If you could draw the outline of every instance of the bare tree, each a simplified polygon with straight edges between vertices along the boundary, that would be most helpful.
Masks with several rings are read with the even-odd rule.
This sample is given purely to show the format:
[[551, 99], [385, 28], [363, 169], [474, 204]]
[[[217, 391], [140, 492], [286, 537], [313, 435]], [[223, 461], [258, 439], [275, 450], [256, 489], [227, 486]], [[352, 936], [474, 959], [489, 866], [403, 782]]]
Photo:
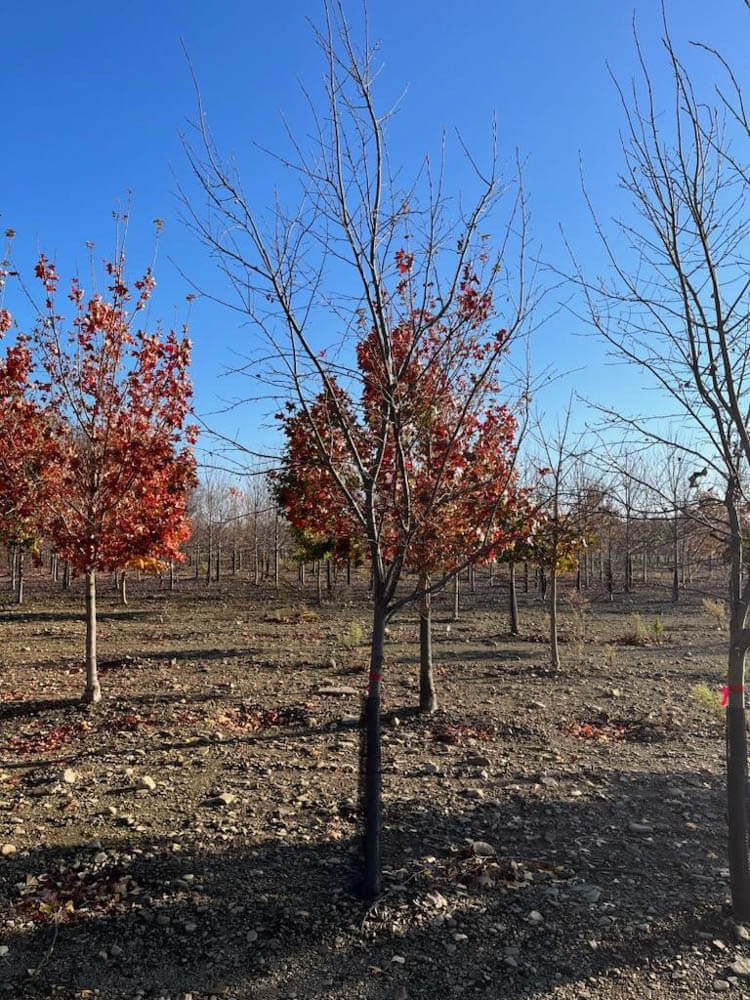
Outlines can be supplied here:
[[[429, 379], [431, 370], [451, 370], [462, 390], [452, 432], [455, 441], [491, 396], [499, 363], [525, 324], [531, 307], [526, 260], [525, 198], [517, 169], [506, 182], [499, 176], [494, 148], [486, 171], [463, 149], [474, 172], [475, 191], [451, 203], [443, 189], [442, 165], [436, 171], [428, 158], [408, 182], [389, 157], [386, 131], [390, 114], [376, 110], [377, 53], [367, 37], [359, 48], [336, 1], [326, 4], [324, 28], [315, 34], [325, 62], [323, 102], [308, 94], [313, 136], [308, 149], [289, 131], [291, 153], [277, 161], [298, 180], [298, 200], [289, 212], [277, 197], [269, 213], [258, 209], [256, 191], [248, 196], [236, 170], [219, 155], [200, 106], [196, 134], [184, 144], [200, 193], [184, 198], [190, 222], [211, 251], [229, 286], [228, 305], [249, 317], [266, 342], [266, 373], [276, 395], [291, 400], [337, 489], [340, 504], [367, 541], [373, 596], [371, 667], [365, 710], [365, 894], [376, 895], [380, 884], [380, 714], [386, 623], [394, 611], [420, 594], [416, 584], [397, 594], [417, 526], [409, 459], [414, 429], [406, 407], [415, 357], [429, 355], [420, 378]], [[349, 409], [359, 375], [353, 361], [353, 343], [367, 334], [380, 373], [379, 398], [370, 410], [366, 427], [377, 443], [365, 451], [358, 429], [363, 422]], [[487, 303], [487, 324], [501, 295], [504, 303], [501, 333], [472, 368], [461, 353], [467, 337], [478, 335], [476, 303]], [[390, 489], [401, 497], [398, 547], [390, 548], [384, 533], [381, 499]], [[320, 331], [334, 331], [338, 339], [321, 350]], [[389, 485], [382, 480], [390, 459], [396, 471]], [[432, 580], [431, 592], [444, 585], [451, 573]], [[408, 329], [410, 340], [405, 353], [397, 342]], [[434, 499], [440, 495], [440, 475], [434, 482]]]
[[[731, 621], [728, 660], [727, 761], [730, 878], [735, 917], [750, 920], [750, 869], [748, 864], [747, 751], [744, 705], [745, 658], [750, 644], [750, 580], [743, 554], [742, 508], [748, 503], [747, 487], [750, 462], [750, 313], [747, 250], [750, 239], [748, 207], [748, 121], [742, 98], [742, 82], [720, 55], [713, 53], [719, 80], [715, 93], [697, 95], [687, 67], [676, 51], [664, 22], [664, 48], [673, 83], [670, 115], [664, 114], [636, 38], [641, 76], [628, 92], [617, 85], [624, 116], [622, 188], [631, 196], [634, 214], [609, 230], [593, 215], [610, 268], [606, 277], [592, 282], [576, 265], [574, 274], [587, 302], [586, 317], [618, 356], [639, 367], [659, 387], [670, 405], [671, 425], [637, 418], [618, 418], [631, 435], [658, 441], [682, 455], [683, 480], [705, 475], [723, 497], [730, 564], [728, 585]], [[671, 433], [675, 413], [681, 416], [679, 438]]]

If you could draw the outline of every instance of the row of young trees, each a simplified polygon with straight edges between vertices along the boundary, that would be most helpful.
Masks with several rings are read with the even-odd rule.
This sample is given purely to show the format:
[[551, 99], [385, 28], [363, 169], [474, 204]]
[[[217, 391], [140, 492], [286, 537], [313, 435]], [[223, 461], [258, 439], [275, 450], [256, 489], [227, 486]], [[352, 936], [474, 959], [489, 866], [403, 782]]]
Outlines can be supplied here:
[[75, 276], [67, 292], [68, 316], [57, 292], [60, 282], [55, 265], [42, 254], [34, 270], [43, 292], [40, 306], [18, 275], [9, 274], [9, 252], [0, 271], [3, 287], [12, 275], [34, 309], [30, 333], [14, 328], [14, 318], [3, 302], [0, 333], [16, 332], [0, 360], [0, 540], [34, 555], [44, 539], [75, 573], [85, 576], [86, 624], [86, 701], [97, 702], [101, 696], [97, 667], [96, 620], [96, 578], [101, 570], [121, 570], [141, 559], [182, 559], [180, 547], [189, 533], [187, 514], [188, 495], [197, 481], [192, 447], [198, 430], [188, 423], [192, 390], [189, 376], [190, 340], [173, 332], [147, 332], [138, 325], [155, 283], [150, 269], [131, 286], [126, 283], [124, 250], [118, 246], [113, 260], [105, 265], [104, 289], [86, 292]]
[[[385, 668], [384, 637], [386, 620], [407, 601], [421, 599], [426, 614], [430, 596], [465, 563], [510, 551], [528, 535], [528, 498], [517, 476], [518, 429], [528, 406], [528, 384], [513, 392], [506, 374], [499, 404], [500, 363], [507, 374], [516, 339], [532, 324], [538, 296], [529, 278], [525, 196], [519, 177], [501, 181], [493, 159], [483, 171], [472, 157], [477, 190], [450, 213], [441, 177], [427, 160], [412, 183], [392, 171], [384, 133], [388, 115], [376, 110], [376, 51], [367, 43], [358, 49], [338, 3], [330, 0], [318, 40], [325, 59], [325, 110], [314, 114], [313, 141], [304, 147], [292, 137], [292, 154], [281, 159], [299, 179], [298, 207], [289, 212], [276, 200], [270, 218], [246, 192], [234, 167], [221, 160], [199, 106], [197, 135], [185, 145], [203, 201], [186, 199], [195, 228], [217, 258], [238, 308], [264, 333], [275, 357], [274, 386], [292, 401], [281, 417], [286, 444], [277, 494], [296, 530], [334, 550], [358, 549], [369, 565], [374, 583], [371, 670], [366, 707], [365, 892], [375, 894], [379, 886], [380, 688]], [[573, 258], [569, 278], [580, 291], [580, 322], [591, 325], [619, 355], [650, 375], [678, 411], [675, 428], [611, 412], [626, 441], [654, 439], [683, 461], [666, 506], [677, 538], [686, 503], [722, 534], [730, 559], [731, 634], [728, 673], [728, 772], [732, 895], [737, 917], [750, 919], [744, 666], [750, 642], [750, 577], [743, 554], [750, 460], [747, 367], [750, 331], [746, 258], [748, 241], [746, 141], [750, 132], [740, 82], [719, 53], [708, 53], [725, 77], [716, 94], [698, 97], [665, 29], [666, 52], [674, 83], [672, 128], [662, 114], [643, 58], [642, 87], [620, 92], [625, 119], [623, 187], [632, 197], [635, 214], [612, 236], [594, 215], [609, 267], [602, 280], [591, 280]], [[563, 483], [565, 427], [556, 444], [545, 432], [541, 447], [549, 452], [548, 554], [551, 594], [566, 546], [582, 533], [566, 516]], [[706, 468], [712, 489], [704, 499], [679, 496], [686, 474], [694, 488]], [[320, 352], [319, 335], [335, 323], [337, 350]], [[628, 537], [626, 579], [633, 585]], [[634, 526], [627, 497], [626, 532]], [[403, 586], [409, 569], [419, 584]], [[505, 205], [502, 220], [492, 211]]]
[[[610, 511], [597, 488], [584, 484], [576, 506], [566, 476], [568, 427], [540, 436], [541, 459], [529, 483], [519, 476], [518, 451], [530, 404], [530, 381], [515, 371], [519, 340], [533, 326], [540, 297], [528, 250], [526, 198], [519, 172], [501, 178], [494, 149], [485, 168], [467, 153], [475, 188], [455, 204], [444, 196], [442, 168], [425, 161], [412, 181], [392, 169], [386, 142], [387, 119], [375, 103], [376, 49], [356, 46], [339, 4], [331, 0], [318, 39], [325, 60], [325, 111], [316, 112], [310, 148], [292, 138], [292, 155], [283, 159], [300, 184], [295, 208], [263, 212], [216, 149], [200, 106], [196, 134], [184, 144], [200, 194], [185, 200], [189, 217], [228, 280], [233, 308], [244, 311], [271, 347], [273, 388], [290, 402], [280, 415], [285, 447], [273, 494], [307, 551], [360, 557], [370, 571], [373, 599], [371, 662], [365, 710], [365, 893], [376, 895], [380, 880], [380, 704], [387, 620], [409, 601], [421, 602], [424, 657], [428, 657], [430, 599], [465, 566], [496, 557], [513, 564], [534, 548], [536, 560], [549, 568], [550, 608], [555, 609], [556, 580], [590, 533], [601, 542], [624, 524], [625, 580], [633, 587], [632, 555], [639, 475], [632, 475]], [[724, 78], [716, 94], [698, 97], [665, 27], [665, 46], [674, 84], [672, 128], [662, 117], [644, 59], [641, 86], [621, 95], [625, 123], [622, 183], [636, 211], [612, 236], [594, 215], [609, 269], [601, 280], [591, 280], [573, 258], [569, 276], [581, 295], [580, 322], [589, 324], [620, 356], [646, 372], [679, 412], [671, 425], [609, 413], [632, 454], [635, 439], [663, 446], [667, 476], [656, 488], [673, 545], [673, 593], [679, 595], [678, 562], [685, 515], [721, 542], [729, 556], [730, 633], [727, 728], [731, 882], [735, 914], [750, 919], [744, 670], [750, 639], [750, 580], [745, 553], [750, 457], [748, 359], [750, 340], [746, 148], [750, 132], [741, 83], [719, 53], [708, 51]], [[4, 457], [14, 485], [2, 502], [16, 542], [26, 544], [42, 529], [28, 522], [40, 508], [47, 512], [43, 529], [87, 577], [90, 609], [97, 568], [117, 565], [135, 548], [176, 550], [184, 518], [184, 486], [194, 475], [188, 452], [177, 445], [187, 408], [184, 343], [130, 333], [120, 261], [112, 265], [109, 299], [70, 292], [76, 313], [67, 342], [53, 304], [58, 275], [43, 257], [37, 270], [48, 298], [36, 332], [8, 350], [2, 375], [3, 410], [23, 448]], [[125, 475], [129, 491], [153, 496], [173, 517], [166, 537], [119, 505]], [[207, 522], [210, 575], [217, 519]], [[115, 378], [124, 353], [129, 353], [132, 377]], [[157, 462], [139, 456], [138, 447], [153, 439]], [[152, 285], [148, 274], [135, 295], [136, 311]], [[40, 502], [31, 501], [23, 474], [28, 467]], [[152, 388], [162, 376], [166, 403], [162, 409]], [[128, 430], [130, 410], [138, 416], [138, 438]], [[90, 672], [88, 691], [95, 698], [99, 688]], [[31, 376], [35, 365], [46, 371], [45, 381]], [[0, 311], [0, 328], [12, 324], [9, 314]]]

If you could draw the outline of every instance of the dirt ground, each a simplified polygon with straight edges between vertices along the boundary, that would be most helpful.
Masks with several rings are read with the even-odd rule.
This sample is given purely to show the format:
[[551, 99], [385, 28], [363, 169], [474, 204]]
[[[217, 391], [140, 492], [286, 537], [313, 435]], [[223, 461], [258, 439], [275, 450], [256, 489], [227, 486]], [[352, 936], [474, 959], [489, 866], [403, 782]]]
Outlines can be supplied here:
[[550, 673], [540, 598], [522, 595], [522, 637], [507, 635], [506, 589], [484, 582], [453, 623], [448, 595], [437, 602], [433, 635], [441, 709], [431, 719], [416, 715], [418, 626], [414, 612], [403, 613], [390, 625], [384, 739], [384, 893], [373, 906], [356, 898], [361, 832], [358, 811], [360, 701], [365, 682], [369, 612], [364, 590], [342, 590], [318, 608], [312, 590], [256, 588], [238, 579], [207, 590], [186, 579], [175, 594], [145, 584], [122, 608], [111, 590], [100, 594], [101, 705], [89, 710], [77, 701], [83, 688], [81, 595], [32, 580], [24, 608], [0, 604], [0, 992], [12, 998], [204, 999], [509, 998], [637, 1000], [750, 994], [750, 933], [732, 923], [727, 904], [722, 725], [717, 693], [722, 685], [725, 634], [695, 592], [674, 608], [663, 591], [639, 591], [610, 603], [595, 589], [584, 603], [562, 598], [563, 670]]

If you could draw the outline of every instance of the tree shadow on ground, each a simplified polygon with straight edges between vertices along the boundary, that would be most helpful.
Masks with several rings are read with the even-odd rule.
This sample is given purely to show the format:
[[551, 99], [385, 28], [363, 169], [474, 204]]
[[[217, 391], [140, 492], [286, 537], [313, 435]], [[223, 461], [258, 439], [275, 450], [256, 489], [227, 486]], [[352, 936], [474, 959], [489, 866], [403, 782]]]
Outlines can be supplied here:
[[[354, 896], [359, 848], [356, 823], [347, 810], [340, 811], [341, 840], [327, 839], [316, 822], [329, 809], [312, 803], [288, 813], [285, 838], [270, 839], [268, 827], [248, 835], [232, 834], [241, 816], [217, 814], [212, 833], [187, 827], [179, 835], [180, 851], [170, 841], [114, 840], [87, 847], [55, 850], [43, 847], [5, 858], [0, 878], [0, 900], [9, 951], [0, 968], [0, 988], [15, 998], [59, 996], [54, 987], [100, 990], [107, 998], [131, 998], [139, 988], [149, 998], [183, 991], [245, 999], [296, 995], [302, 999], [355, 996], [386, 1000], [403, 983], [410, 998], [448, 997], [457, 984], [472, 998], [529, 998], [562, 983], [579, 983], [596, 976], [610, 984], [634, 972], [669, 981], [674, 959], [704, 947], [707, 982], [690, 982], [696, 996], [728, 959], [710, 951], [710, 939], [726, 937], [725, 882], [718, 870], [722, 839], [720, 793], [709, 773], [675, 771], [656, 775], [609, 773], [587, 788], [585, 797], [548, 799], [497, 788], [499, 799], [471, 802], [461, 798], [444, 810], [431, 807], [425, 784], [415, 783], [415, 798], [388, 803], [384, 828], [384, 892], [372, 907]], [[490, 855], [475, 842], [488, 843], [498, 854]]]
[[[47, 622], [85, 622], [85, 614], [83, 610], [77, 612], [73, 610], [57, 611], [26, 611], [20, 610], [13, 612], [0, 612], [0, 624]], [[152, 619], [158, 613], [157, 609], [124, 609], [112, 611], [98, 611], [97, 616], [97, 621], [140, 620]]]

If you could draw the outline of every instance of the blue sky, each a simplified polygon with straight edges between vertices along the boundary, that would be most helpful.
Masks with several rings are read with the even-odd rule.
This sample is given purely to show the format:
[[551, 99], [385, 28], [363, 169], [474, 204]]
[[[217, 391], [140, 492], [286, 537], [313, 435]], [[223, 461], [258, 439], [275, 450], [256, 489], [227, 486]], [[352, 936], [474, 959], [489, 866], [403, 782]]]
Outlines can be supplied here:
[[[112, 211], [133, 196], [128, 258], [134, 273], [151, 258], [153, 218], [164, 219], [153, 314], [167, 325], [182, 321], [188, 287], [179, 270], [216, 289], [217, 278], [205, 253], [181, 222], [177, 187], [190, 179], [178, 136], [194, 115], [193, 89], [179, 39], [183, 38], [199, 79], [211, 127], [223, 152], [235, 154], [254, 203], [262, 208], [285, 182], [283, 169], [254, 149], [252, 142], [284, 151], [283, 111], [296, 135], [305, 135], [310, 122], [298, 81], [314, 87], [323, 67], [307, 19], [320, 20], [319, 2], [275, 3], [130, 2], [119, 6], [85, 2], [28, 4], [6, 0], [0, 13], [3, 42], [0, 177], [0, 226], [16, 229], [14, 263], [28, 274], [40, 249], [55, 259], [62, 275], [88, 271], [85, 241], [92, 240], [103, 258], [112, 244]], [[370, 4], [371, 33], [380, 42], [383, 70], [379, 83], [384, 105], [403, 90], [405, 96], [390, 131], [391, 159], [408, 171], [417, 167], [426, 150], [437, 151], [442, 130], [459, 128], [469, 147], [480, 155], [486, 149], [492, 115], [497, 115], [502, 153], [511, 158], [517, 148], [524, 159], [534, 235], [544, 260], [564, 264], [561, 224], [585, 264], [595, 271], [601, 262], [580, 192], [577, 171], [581, 155], [589, 188], [604, 217], [619, 211], [622, 202], [617, 186], [621, 116], [605, 63], [626, 83], [634, 72], [633, 13], [657, 83], [663, 82], [666, 108], [669, 94], [659, 52], [660, 6], [655, 0], [637, 0], [635, 7], [610, 0], [572, 0], [567, 5], [540, 0], [468, 0], [462, 3], [382, 0]], [[248, 443], [269, 443], [263, 406], [248, 405], [220, 415], [223, 403], [254, 392], [243, 380], [223, 374], [253, 347], [255, 332], [209, 300], [197, 301], [191, 314], [197, 410], [219, 429]], [[567, 399], [572, 384], [590, 396], [634, 396], [639, 383], [604, 365], [603, 349], [583, 335], [566, 312], [547, 322], [531, 349], [535, 368], [575, 369], [578, 374], [551, 389], [540, 405], [551, 414]], [[739, 66], [747, 59], [748, 19], [742, 0], [715, 0], [708, 16], [705, 0], [675, 0], [667, 7], [677, 47], [692, 39], [708, 40]], [[454, 143], [449, 145], [449, 180], [457, 191], [466, 183], [466, 167]], [[706, 57], [690, 57], [698, 87], [709, 85], [713, 70]], [[351, 5], [349, 18], [356, 25], [361, 6]]]

